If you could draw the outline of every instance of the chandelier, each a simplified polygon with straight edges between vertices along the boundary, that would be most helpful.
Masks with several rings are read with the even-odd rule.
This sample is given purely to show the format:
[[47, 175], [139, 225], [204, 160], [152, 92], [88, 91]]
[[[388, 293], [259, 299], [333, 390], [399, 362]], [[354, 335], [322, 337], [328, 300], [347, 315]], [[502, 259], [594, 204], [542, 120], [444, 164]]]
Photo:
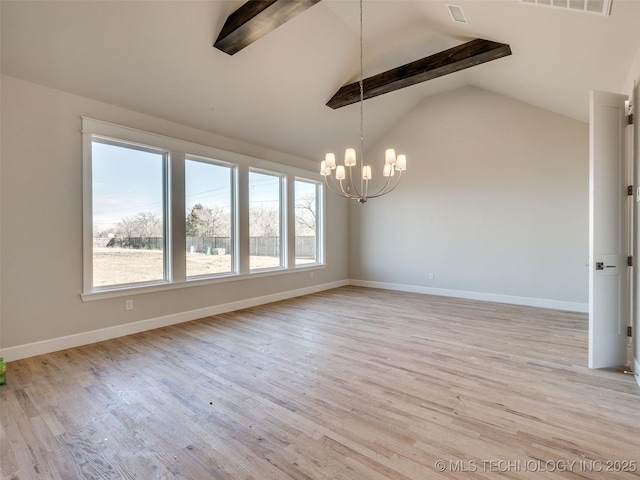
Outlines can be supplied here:
[[[346, 148], [343, 165], [337, 165], [334, 153], [327, 153], [321, 164], [320, 171], [329, 190], [343, 197], [356, 200], [363, 205], [369, 199], [379, 197], [393, 191], [399, 183], [402, 172], [406, 169], [406, 155], [396, 155], [395, 149], [387, 149], [385, 153], [385, 161], [382, 173], [386, 179], [382, 187], [374, 192], [369, 192], [369, 183], [372, 178], [371, 165], [364, 165], [364, 126], [363, 103], [364, 99], [363, 72], [363, 1], [360, 0], [360, 76], [359, 80], [360, 96], [360, 151], [361, 161], [358, 175], [356, 152], [355, 148]], [[359, 182], [353, 178], [357, 176], [359, 177]]]

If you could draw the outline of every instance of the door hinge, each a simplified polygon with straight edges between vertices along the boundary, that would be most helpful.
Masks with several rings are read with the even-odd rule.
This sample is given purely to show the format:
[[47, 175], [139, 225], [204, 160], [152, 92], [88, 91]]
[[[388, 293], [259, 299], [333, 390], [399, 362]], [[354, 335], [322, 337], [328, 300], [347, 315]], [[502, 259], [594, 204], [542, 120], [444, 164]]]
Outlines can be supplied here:
[[633, 335], [633, 328], [632, 326], [628, 326], [627, 329], [627, 335], [628, 337], [632, 337]]
[[633, 113], [630, 113], [627, 118], [628, 118], [628, 125], [633, 125], [634, 123]]
[[629, 185], [627, 188], [627, 195], [629, 196], [633, 196], [633, 185]]
[[627, 266], [633, 266], [633, 256], [628, 256], [627, 259]]

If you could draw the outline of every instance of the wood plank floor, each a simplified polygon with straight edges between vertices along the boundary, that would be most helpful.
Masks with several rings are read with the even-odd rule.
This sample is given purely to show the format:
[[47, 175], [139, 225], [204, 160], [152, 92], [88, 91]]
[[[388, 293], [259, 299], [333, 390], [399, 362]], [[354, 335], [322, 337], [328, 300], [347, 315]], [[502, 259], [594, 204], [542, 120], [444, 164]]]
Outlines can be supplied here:
[[587, 368], [587, 315], [355, 287], [347, 287], [9, 363], [7, 385], [1, 388], [0, 476], [5, 479], [327, 479], [550, 478], [640, 478], [640, 390], [634, 378], [619, 371], [592, 371]]

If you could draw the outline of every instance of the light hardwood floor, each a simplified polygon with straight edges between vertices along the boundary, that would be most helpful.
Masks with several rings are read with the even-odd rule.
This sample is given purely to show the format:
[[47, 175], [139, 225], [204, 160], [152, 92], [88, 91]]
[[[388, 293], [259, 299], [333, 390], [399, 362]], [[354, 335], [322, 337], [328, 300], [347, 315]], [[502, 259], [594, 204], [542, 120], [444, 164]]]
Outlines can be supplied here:
[[640, 422], [640, 390], [634, 378], [619, 371], [592, 371], [587, 368], [587, 315], [364, 288], [347, 287], [9, 363], [7, 385], [1, 388], [0, 468], [3, 479], [378, 479], [497, 478], [640, 478]]

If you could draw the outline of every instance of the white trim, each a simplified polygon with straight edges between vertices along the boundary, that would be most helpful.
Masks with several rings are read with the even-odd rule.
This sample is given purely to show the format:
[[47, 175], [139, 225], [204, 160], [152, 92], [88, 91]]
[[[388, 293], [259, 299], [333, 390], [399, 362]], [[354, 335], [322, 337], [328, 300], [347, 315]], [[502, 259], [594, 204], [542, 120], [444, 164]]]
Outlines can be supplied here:
[[[247, 205], [251, 206], [251, 193], [252, 189], [251, 176], [253, 174], [269, 177], [275, 177], [278, 181], [278, 193], [279, 229], [278, 234], [280, 239], [279, 258], [280, 263], [279, 266], [269, 268], [282, 269], [286, 271], [290, 271], [292, 267], [288, 257], [292, 252], [288, 251], [291, 247], [288, 236], [289, 211], [295, 209], [288, 209], [288, 203], [290, 200], [288, 193], [288, 186], [287, 175], [273, 170], [269, 170], [249, 166], [248, 177], [249, 195]], [[263, 268], [251, 268], [251, 256], [249, 259], [249, 274], [259, 272]], [[247, 238], [251, 239], [251, 225], [250, 223]]]
[[322, 180], [320, 173], [313, 170], [279, 163], [206, 145], [167, 136], [126, 126], [82, 116], [82, 133], [89, 136], [95, 135], [112, 139], [118, 142], [131, 142], [139, 146], [145, 146], [154, 150], [166, 150], [172, 152], [182, 152], [189, 156], [193, 156], [218, 161], [232, 165], [239, 164], [248, 165], [256, 169], [262, 169], [282, 175], [288, 174], [301, 176], [318, 181]]
[[350, 279], [349, 285], [364, 287], [375, 288], [425, 294], [432, 295], [476, 300], [501, 303], [535, 307], [569, 311], [584, 313], [588, 313], [588, 304], [584, 303], [573, 302], [544, 299], [478, 292], [437, 288], [391, 283], [367, 281], [362, 280]]
[[640, 386], [640, 359], [634, 358], [634, 366], [633, 371], [635, 375], [635, 378], [639, 386]]
[[[322, 176], [317, 172], [211, 147], [86, 117], [82, 117], [83, 161], [83, 289], [81, 295], [83, 302], [132, 294], [153, 292], [205, 283], [245, 278], [249, 275], [261, 274], [262, 270], [249, 270], [249, 227], [247, 174], [250, 170], [278, 177], [281, 184], [281, 222], [282, 254], [287, 250], [286, 224], [283, 220], [289, 206], [284, 186], [296, 178], [303, 178], [310, 182], [320, 183]], [[137, 148], [144, 148], [168, 154], [170, 159], [164, 194], [165, 208], [170, 208], [172, 215], [165, 211], [165, 256], [170, 262], [165, 268], [165, 280], [135, 284], [109, 285], [102, 288], [93, 286], [92, 276], [93, 260], [93, 230], [91, 158], [93, 137], [98, 137], [118, 145], [130, 143]], [[236, 227], [235, 240], [234, 274], [201, 279], [186, 278], [185, 253], [183, 245], [184, 207], [184, 162], [191, 157], [227, 165], [235, 169], [234, 186], [235, 195], [232, 215]], [[296, 271], [295, 263], [287, 262], [281, 255], [279, 271], [290, 273]]]
[[[77, 334], [1, 349], [0, 354], [8, 362], [102, 341], [211, 316], [319, 292], [348, 285], [442, 296], [546, 308], [587, 313], [588, 304], [533, 298], [445, 289], [351, 279], [339, 281], [258, 297], [223, 304], [169, 315]], [[635, 358], [634, 371], [640, 374], [640, 362]], [[636, 376], [636, 380], [640, 383], [640, 377]]]
[[7, 348], [0, 351], [0, 355], [7, 361], [12, 361], [85, 345], [163, 327], [242, 309], [261, 305], [344, 286], [349, 283], [345, 280], [262, 296], [174, 314], [91, 331]]
[[297, 253], [295, 249], [296, 241], [295, 221], [296, 211], [296, 183], [305, 183], [314, 187], [316, 216], [315, 243], [315, 261], [313, 264], [321, 263], [323, 259], [323, 247], [320, 240], [322, 238], [321, 227], [316, 218], [321, 217], [321, 207], [320, 198], [323, 183], [307, 178], [295, 176], [289, 184], [289, 193], [293, 199], [293, 203], [294, 207], [288, 216], [290, 232], [288, 237], [294, 247], [290, 249], [290, 255], [289, 259], [292, 263], [290, 264], [296, 269], [308, 264], [302, 264], [298, 265], [296, 262]]
[[254, 270], [249, 273], [241, 274], [231, 273], [208, 277], [191, 277], [184, 281], [171, 283], [165, 282], [154, 284], [130, 284], [124, 285], [120, 288], [111, 288], [103, 290], [99, 290], [89, 293], [80, 294], [82, 301], [85, 302], [128, 296], [180, 289], [226, 282], [237, 281], [269, 276], [290, 274], [313, 270], [324, 269], [326, 265], [317, 264], [313, 264], [301, 265], [294, 268], [286, 269], [279, 267], [271, 269]]

